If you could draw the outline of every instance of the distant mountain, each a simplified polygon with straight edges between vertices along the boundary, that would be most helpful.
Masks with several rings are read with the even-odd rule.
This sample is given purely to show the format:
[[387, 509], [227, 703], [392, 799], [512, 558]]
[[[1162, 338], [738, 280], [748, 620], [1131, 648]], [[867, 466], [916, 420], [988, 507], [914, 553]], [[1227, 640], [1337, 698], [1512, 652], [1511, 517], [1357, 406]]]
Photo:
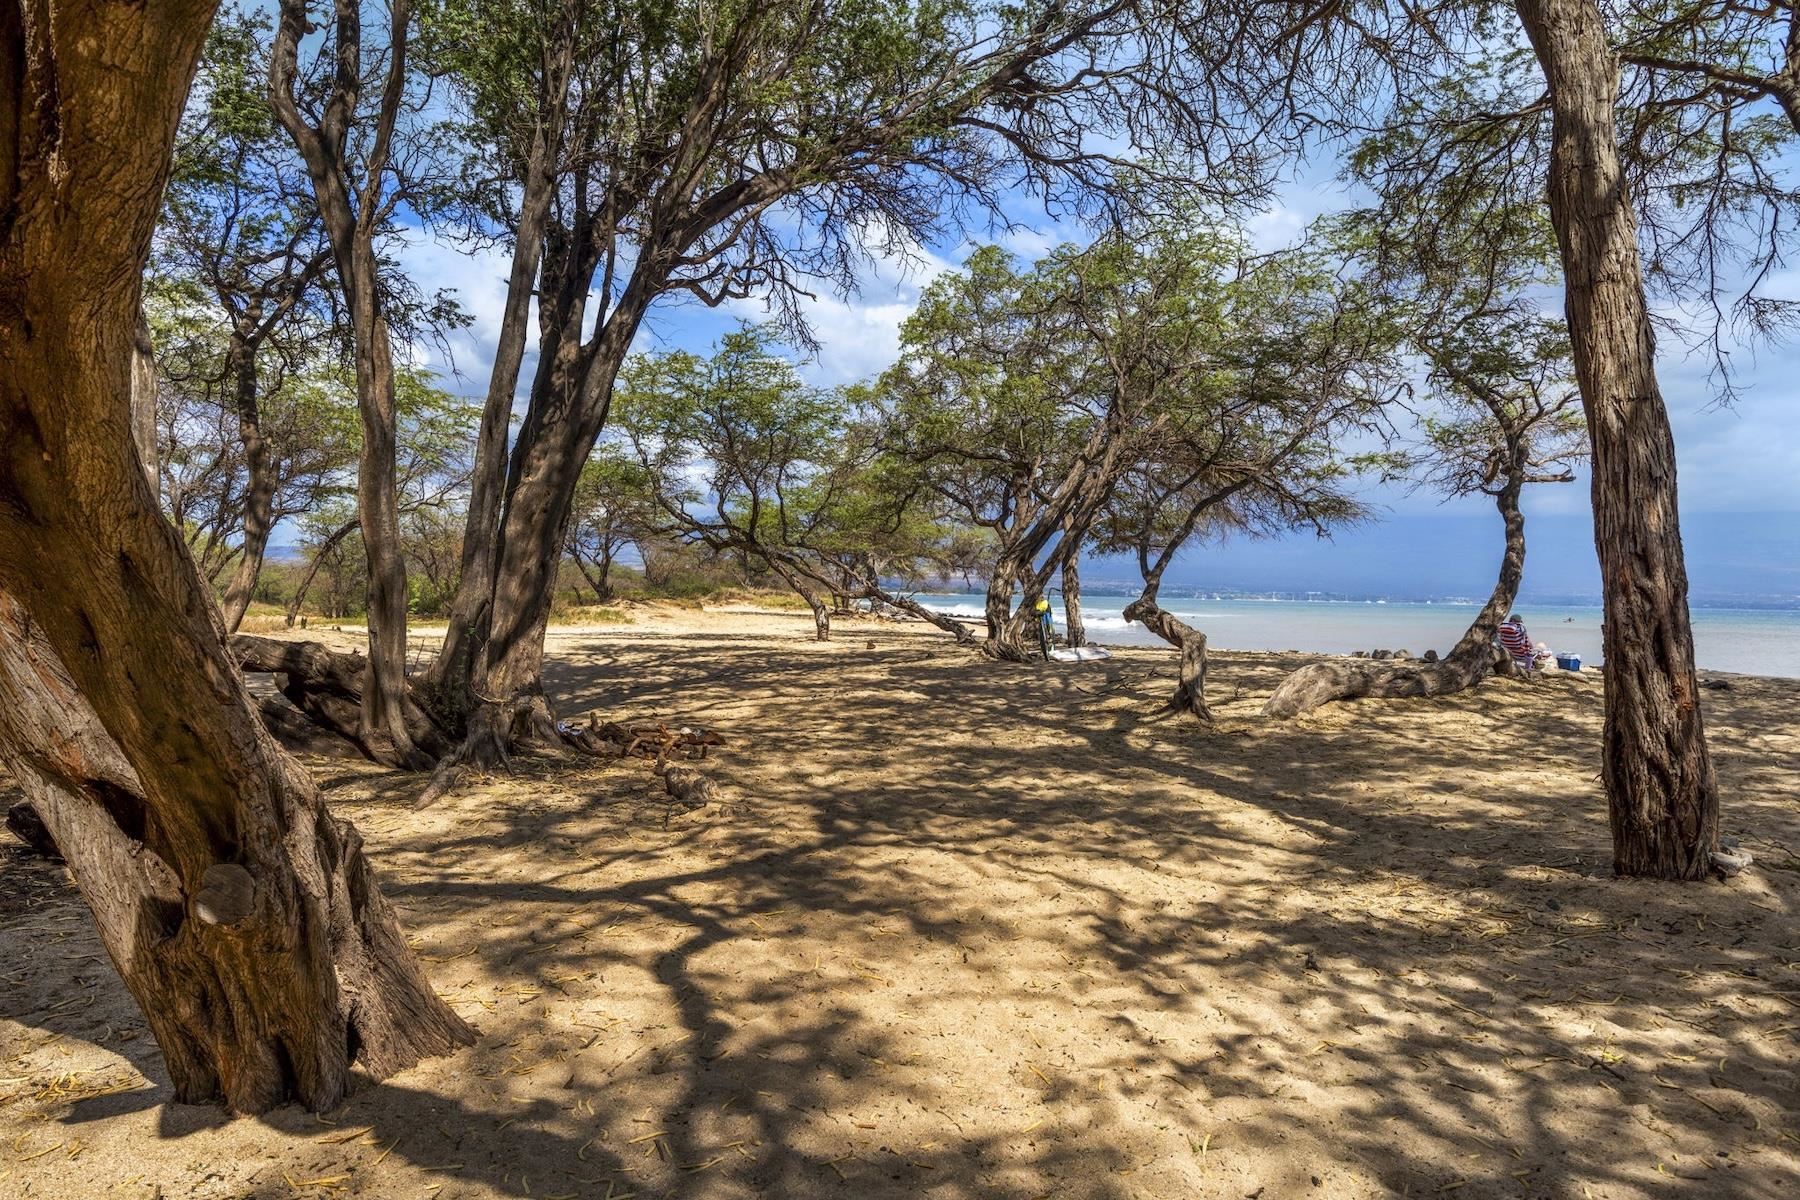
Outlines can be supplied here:
[[[1501, 549], [1499, 517], [1460, 513], [1394, 514], [1381, 521], [1322, 540], [1306, 535], [1192, 548], [1170, 571], [1164, 588], [1295, 594], [1313, 591], [1348, 597], [1411, 600], [1485, 597], [1492, 588]], [[1695, 513], [1682, 519], [1692, 601], [1696, 606], [1800, 608], [1800, 513]], [[1590, 517], [1583, 515], [1532, 516], [1527, 522], [1527, 560], [1521, 599], [1529, 603], [1598, 604], [1600, 583]], [[1133, 563], [1120, 558], [1095, 558], [1085, 570], [1094, 581], [1133, 579]]]

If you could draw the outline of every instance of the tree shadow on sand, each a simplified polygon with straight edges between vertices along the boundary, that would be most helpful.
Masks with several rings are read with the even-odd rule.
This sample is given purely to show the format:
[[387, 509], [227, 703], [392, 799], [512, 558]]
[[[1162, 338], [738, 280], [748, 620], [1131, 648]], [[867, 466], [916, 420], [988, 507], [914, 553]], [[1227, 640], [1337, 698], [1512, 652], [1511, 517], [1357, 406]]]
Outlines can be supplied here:
[[[224, 1170], [217, 1195], [291, 1196], [293, 1182], [327, 1178], [375, 1195], [445, 1184], [443, 1195], [907, 1197], [1418, 1195], [1509, 1196], [1791, 1195], [1799, 1184], [1795, 874], [1770, 869], [1753, 884], [1675, 888], [1611, 881], [1603, 802], [1591, 778], [1599, 708], [1591, 681], [1342, 708], [1276, 727], [1248, 716], [1286, 663], [1222, 655], [1219, 727], [1159, 717], [1164, 659], [1136, 653], [1078, 672], [985, 664], [909, 635], [861, 629], [837, 644], [745, 639], [687, 657], [652, 639], [560, 654], [547, 678], [561, 709], [719, 725], [733, 742], [709, 764], [729, 799], [697, 814], [671, 808], [641, 764], [538, 764], [416, 815], [393, 779], [338, 772], [332, 801], [361, 824], [440, 991], [484, 1031], [475, 1049], [359, 1091], [324, 1127], [293, 1111], [231, 1124], [166, 1104], [167, 1086], [141, 1038], [130, 1062], [153, 1087], [43, 1109], [125, 1155], [134, 1119], [207, 1152], [265, 1164]], [[1792, 742], [1771, 734], [1798, 689], [1715, 694], [1714, 745], [1732, 798], [1726, 824], [1797, 845]], [[23, 1025], [116, 1049], [91, 1022], [134, 1019], [110, 975], [90, 1012], [24, 1011]], [[49, 996], [76, 968], [61, 953], [32, 976], [30, 1000]], [[21, 971], [24, 951], [9, 922], [0, 972]]]

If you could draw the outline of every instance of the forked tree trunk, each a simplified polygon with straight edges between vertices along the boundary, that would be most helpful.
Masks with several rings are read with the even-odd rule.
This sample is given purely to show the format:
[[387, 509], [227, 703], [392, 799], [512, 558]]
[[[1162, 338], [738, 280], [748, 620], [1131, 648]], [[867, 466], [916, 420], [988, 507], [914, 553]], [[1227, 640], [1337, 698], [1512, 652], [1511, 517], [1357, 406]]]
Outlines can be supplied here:
[[1473, 687], [1499, 668], [1510, 674], [1510, 660], [1495, 647], [1497, 629], [1511, 610], [1521, 584], [1525, 555], [1524, 519], [1519, 501], [1524, 464], [1515, 461], [1513, 479], [1495, 500], [1505, 529], [1505, 544], [1500, 571], [1490, 598], [1453, 649], [1439, 662], [1374, 663], [1361, 660], [1334, 659], [1311, 664], [1288, 675], [1262, 707], [1262, 715], [1285, 720], [1330, 702], [1364, 698], [1402, 698], [1447, 695]]
[[542, 685], [544, 642], [557, 563], [576, 483], [607, 416], [612, 387], [648, 303], [648, 277], [634, 277], [591, 346], [565, 336], [549, 359], [540, 363], [534, 402], [514, 448], [490, 602], [463, 649], [454, 649], [447, 640], [439, 660], [454, 655], [470, 659], [466, 675], [454, 660], [443, 671], [434, 668], [433, 679], [444, 702], [472, 701], [460, 760], [491, 766], [505, 762], [508, 749], [520, 745], [556, 749], [562, 746]]
[[[443, 647], [425, 674], [443, 704], [446, 690], [465, 685], [475, 632], [483, 627], [492, 598], [508, 469], [508, 438], [518, 381], [529, 334], [531, 305], [543, 250], [546, 223], [555, 194], [577, 29], [567, 11], [557, 28], [558, 38], [544, 66], [538, 103], [540, 116], [527, 157], [505, 301], [476, 446], [458, 586], [450, 606]], [[605, 599], [605, 569], [596, 591]]]
[[1212, 722], [1213, 716], [1205, 698], [1207, 644], [1205, 635], [1160, 607], [1157, 600], [1159, 579], [1148, 581], [1143, 592], [1123, 612], [1125, 620], [1141, 622], [1153, 633], [1176, 648], [1180, 655], [1178, 683], [1168, 702], [1169, 709], [1190, 713], [1203, 721]]
[[1573, 356], [1592, 446], [1592, 504], [1604, 592], [1605, 713], [1601, 769], [1609, 804], [1617, 874], [1691, 880], [1707, 876], [1717, 841], [1718, 790], [1706, 743], [1695, 672], [1684, 557], [1679, 529], [1674, 442], [1654, 369], [1654, 336], [1647, 309], [1634, 212], [1618, 154], [1615, 114], [1620, 76], [1600, 10], [1592, 0], [1518, 0], [1517, 7], [1547, 80], [1553, 113], [1548, 204], [1560, 247]]
[[209, 1], [151, 0], [144, 4], [0, 6], [0, 184], [0, 447], [0, 744], [72, 864], [108, 949], [161, 1045], [178, 1098], [258, 1112], [290, 1099], [324, 1110], [343, 1099], [356, 1057], [378, 1076], [471, 1040], [472, 1032], [430, 991], [374, 882], [353, 830], [328, 816], [308, 775], [267, 737], [225, 647], [215, 607], [180, 537], [162, 517], [132, 444], [131, 381], [135, 304], [181, 105], [213, 10]]
[[600, 564], [600, 572], [597, 576], [589, 567], [586, 561], [578, 550], [571, 548], [570, 556], [576, 564], [579, 572], [594, 593], [598, 603], [605, 603], [612, 598], [607, 581], [610, 565], [610, 557], [604, 558]]

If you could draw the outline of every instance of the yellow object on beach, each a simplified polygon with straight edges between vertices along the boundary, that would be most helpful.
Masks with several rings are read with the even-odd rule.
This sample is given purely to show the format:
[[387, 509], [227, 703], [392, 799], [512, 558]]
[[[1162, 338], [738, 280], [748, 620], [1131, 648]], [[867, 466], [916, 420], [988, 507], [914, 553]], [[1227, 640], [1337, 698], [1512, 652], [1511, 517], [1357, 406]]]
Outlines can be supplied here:
[[1044, 598], [1040, 598], [1036, 603], [1035, 610], [1040, 613], [1048, 611], [1050, 607], [1049, 601]]

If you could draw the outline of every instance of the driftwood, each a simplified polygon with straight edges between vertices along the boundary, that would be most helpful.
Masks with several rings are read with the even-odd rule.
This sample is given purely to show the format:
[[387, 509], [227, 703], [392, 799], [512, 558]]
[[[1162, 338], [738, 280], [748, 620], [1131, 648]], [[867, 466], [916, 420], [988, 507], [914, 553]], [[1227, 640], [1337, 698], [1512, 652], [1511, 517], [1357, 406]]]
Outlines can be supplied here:
[[663, 760], [680, 752], [688, 757], [705, 758], [710, 747], [726, 745], [724, 739], [714, 731], [703, 728], [683, 727], [672, 729], [666, 724], [627, 726], [612, 722], [598, 723], [591, 719], [587, 733], [592, 739], [617, 747], [616, 753], [622, 756], [636, 756]]
[[[231, 651], [244, 671], [281, 675], [280, 689], [284, 697], [311, 722], [356, 746], [366, 758], [387, 762], [363, 737], [361, 710], [364, 683], [368, 669], [367, 659], [359, 653], [334, 651], [319, 643], [239, 634], [231, 636]], [[405, 723], [416, 747], [435, 758], [441, 758], [451, 751], [450, 740], [415, 697], [408, 697], [405, 706]], [[302, 738], [285, 712], [277, 711], [280, 726], [271, 725], [271, 732], [285, 743]], [[264, 706], [265, 724], [271, 714]]]
[[694, 769], [669, 765], [664, 771], [663, 776], [667, 793], [677, 802], [692, 808], [702, 807], [717, 801], [717, 787], [711, 778]]

